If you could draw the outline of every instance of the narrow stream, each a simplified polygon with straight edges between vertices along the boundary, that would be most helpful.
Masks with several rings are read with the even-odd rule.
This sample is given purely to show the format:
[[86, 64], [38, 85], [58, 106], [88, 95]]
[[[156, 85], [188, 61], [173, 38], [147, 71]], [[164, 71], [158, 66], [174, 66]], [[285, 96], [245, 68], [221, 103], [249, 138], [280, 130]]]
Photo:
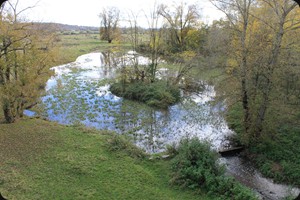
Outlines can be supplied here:
[[[229, 144], [226, 138], [234, 133], [229, 129], [224, 119], [219, 113], [222, 108], [221, 104], [213, 104], [215, 94], [214, 87], [203, 84], [203, 92], [187, 93], [183, 94], [184, 100], [180, 103], [171, 107], [168, 111], [159, 111], [136, 102], [128, 101], [113, 95], [109, 90], [109, 80], [116, 78], [116, 73], [117, 69], [111, 63], [122, 63], [129, 66], [133, 57], [131, 53], [126, 57], [122, 57], [121, 60], [109, 58], [107, 55], [100, 53], [91, 53], [79, 57], [75, 62], [55, 67], [53, 69], [56, 75], [52, 77], [48, 80], [46, 88], [46, 95], [42, 98], [42, 102], [39, 106], [40, 110], [38, 114], [47, 118], [52, 121], [58, 122], [62, 124], [83, 124], [89, 127], [94, 127], [98, 129], [106, 129], [115, 131], [121, 134], [126, 134], [131, 136], [133, 142], [150, 153], [154, 153], [164, 151], [167, 144], [177, 143], [182, 137], [187, 137], [196, 136], [203, 140], [210, 141], [214, 148], [218, 149]], [[271, 180], [263, 178], [250, 164], [237, 157], [222, 158], [222, 162], [227, 166], [227, 171], [242, 183], [251, 188], [259, 194], [261, 198], [276, 200], [282, 199], [289, 194], [295, 196], [300, 190], [283, 185], [274, 184]], [[136, 58], [139, 64], [148, 64], [148, 58], [141, 56]], [[161, 69], [161, 74], [165, 73], [167, 69]]]
[[243, 159], [239, 157], [229, 157], [223, 160], [226, 164], [228, 174], [234, 176], [238, 181], [247, 186], [254, 189], [255, 192], [257, 192], [261, 199], [272, 200], [278, 200], [285, 199], [285, 197], [290, 196], [296, 197], [300, 191], [298, 188], [293, 188], [286, 185], [278, 184], [275, 183], [270, 179], [263, 177], [262, 174], [257, 171], [250, 162]]

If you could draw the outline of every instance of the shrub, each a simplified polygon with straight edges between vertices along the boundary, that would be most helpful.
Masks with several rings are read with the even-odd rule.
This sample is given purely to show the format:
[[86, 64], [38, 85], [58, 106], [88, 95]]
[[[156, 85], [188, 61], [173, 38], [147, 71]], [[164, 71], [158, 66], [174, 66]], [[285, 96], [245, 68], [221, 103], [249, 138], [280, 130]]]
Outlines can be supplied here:
[[178, 154], [177, 146], [175, 142], [171, 142], [173, 143], [166, 145], [166, 154], [173, 158], [174, 157]]
[[162, 81], [158, 81], [153, 83], [139, 82], [128, 83], [125, 85], [120, 84], [122, 83], [118, 83], [112, 84], [110, 89], [113, 94], [132, 100], [143, 102], [150, 106], [160, 108], [167, 108], [167, 107], [176, 103], [180, 100], [180, 91], [178, 87], [176, 86], [170, 85], [166, 83], [168, 82]]
[[177, 153], [172, 162], [172, 170], [173, 174], [172, 181], [173, 183], [178, 184], [182, 186], [196, 189], [197, 188], [202, 188], [206, 190], [211, 194], [219, 196], [221, 199], [240, 200], [247, 200], [256, 199], [253, 193], [248, 189], [240, 184], [232, 178], [225, 176], [225, 172], [224, 168], [218, 164], [218, 154], [214, 151], [211, 150], [210, 145], [206, 142], [202, 142], [197, 138], [188, 139], [184, 138], [186, 139], [182, 139], [178, 147], [177, 151], [172, 151]]
[[300, 128], [286, 125], [280, 128], [277, 132], [273, 138], [266, 138], [258, 144], [252, 146], [248, 149], [250, 157], [255, 163], [259, 169], [265, 176], [269, 177], [274, 178], [275, 181], [285, 182], [300, 187], [300, 149], [298, 144], [300, 143]]
[[174, 181], [182, 185], [185, 185], [190, 187], [201, 186], [205, 185], [208, 177], [206, 176], [209, 174], [216, 176], [222, 174], [221, 170], [216, 163], [217, 161], [217, 154], [210, 150], [209, 144], [207, 143], [200, 142], [198, 138], [193, 138], [191, 139], [183, 139], [180, 143], [177, 150], [178, 154], [175, 157], [172, 164], [172, 168], [174, 173], [174, 177], [176, 177]]
[[[299, 123], [295, 123], [293, 120], [288, 123], [284, 121], [278, 123], [275, 130], [274, 128], [274, 124], [272, 128], [268, 127], [266, 132], [263, 138], [258, 142], [248, 146], [247, 153], [248, 158], [253, 161], [263, 175], [272, 178], [276, 181], [294, 185], [298, 187], [300, 186], [300, 150], [299, 146], [300, 140], [300, 130]], [[242, 105], [239, 103], [229, 107], [226, 119], [230, 128], [234, 130], [237, 134], [236, 138], [239, 142], [244, 143], [244, 138], [246, 139], [247, 135], [244, 134], [244, 128], [242, 124], [243, 112]], [[299, 114], [294, 116], [299, 119]]]

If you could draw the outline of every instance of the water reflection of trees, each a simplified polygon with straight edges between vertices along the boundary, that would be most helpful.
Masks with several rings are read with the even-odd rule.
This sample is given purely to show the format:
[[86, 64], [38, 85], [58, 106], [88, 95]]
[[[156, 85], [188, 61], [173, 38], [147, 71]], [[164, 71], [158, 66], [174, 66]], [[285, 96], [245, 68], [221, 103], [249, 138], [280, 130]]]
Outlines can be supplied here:
[[170, 120], [169, 113], [168, 111], [160, 111], [150, 107], [140, 104], [136, 102], [131, 102], [124, 100], [121, 105], [120, 114], [116, 118], [115, 123], [116, 121], [116, 126], [122, 134], [126, 134], [131, 136], [133, 142], [142, 147], [149, 152], [156, 152], [163, 149], [164, 141], [164, 129], [168, 124]]
[[108, 66], [109, 67], [114, 66], [113, 63], [114, 63], [112, 59], [115, 57], [111, 55], [112, 53], [110, 50], [109, 51], [103, 52], [102, 53], [102, 54], [104, 58], [103, 62], [104, 60], [104, 66]]

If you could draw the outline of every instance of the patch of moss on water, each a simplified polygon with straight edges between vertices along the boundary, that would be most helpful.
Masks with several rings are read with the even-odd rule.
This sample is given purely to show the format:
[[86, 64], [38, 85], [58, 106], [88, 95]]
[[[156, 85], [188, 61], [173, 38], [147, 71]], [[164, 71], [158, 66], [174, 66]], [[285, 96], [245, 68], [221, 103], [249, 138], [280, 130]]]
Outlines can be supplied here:
[[164, 109], [168, 108], [168, 107], [177, 103], [180, 101], [180, 90], [178, 86], [172, 85], [165, 81], [157, 81], [152, 83], [144, 82], [136, 82], [124, 84], [120, 83], [115, 83], [111, 85], [110, 89], [112, 93], [118, 96], [131, 100], [142, 102], [149, 106]]

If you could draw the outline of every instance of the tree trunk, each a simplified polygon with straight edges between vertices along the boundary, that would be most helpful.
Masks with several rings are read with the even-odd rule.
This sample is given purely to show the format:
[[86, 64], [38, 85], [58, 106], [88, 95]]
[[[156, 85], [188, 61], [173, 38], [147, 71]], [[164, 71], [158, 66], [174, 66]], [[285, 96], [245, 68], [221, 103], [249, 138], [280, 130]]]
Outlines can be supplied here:
[[254, 132], [256, 139], [258, 139], [261, 135], [263, 131], [263, 126], [265, 119], [267, 111], [270, 98], [270, 94], [273, 86], [272, 78], [273, 80], [274, 71], [278, 64], [278, 58], [280, 53], [282, 40], [284, 33], [284, 25], [287, 14], [288, 13], [283, 13], [280, 19], [278, 30], [275, 36], [273, 43], [273, 47], [271, 56], [269, 61], [266, 67], [266, 85], [264, 86], [262, 102], [259, 109], [258, 114], [256, 121]]
[[247, 41], [248, 23], [249, 25], [248, 19], [249, 21], [249, 9], [251, 2], [250, 0], [249, 3], [245, 2], [244, 3], [241, 9], [242, 10], [243, 22], [243, 28], [241, 33], [241, 37], [242, 55], [240, 67], [241, 73], [241, 95], [242, 99], [243, 115], [243, 125], [245, 129], [245, 134], [250, 140], [252, 136], [249, 132], [251, 121], [250, 116], [249, 101], [248, 86], [247, 88], [248, 80], [248, 59], [247, 61], [248, 55], [248, 49], [246, 39]]
[[12, 110], [10, 106], [6, 104], [6, 105], [3, 106], [3, 110], [6, 122], [8, 123], [12, 123], [15, 122], [15, 118], [12, 113]]
[[250, 125], [251, 121], [250, 123], [250, 114], [248, 97], [248, 93], [246, 87], [246, 80], [242, 80], [242, 103], [244, 114], [243, 125], [244, 123], [245, 133], [247, 134], [249, 133]]
[[260, 107], [256, 121], [256, 125], [254, 130], [254, 134], [255, 138], [253, 139], [259, 139], [262, 134], [263, 130], [263, 125], [265, 120], [266, 114], [268, 108], [269, 100], [269, 93], [270, 89], [266, 89], [269, 90], [263, 95], [263, 99]]
[[5, 78], [4, 77], [4, 72], [3, 74], [2, 70], [0, 66], [0, 85], [4, 85]]
[[7, 1], [8, 0], [1, 0], [0, 3], [0, 8], [3, 4], [3, 3]]
[[4, 98], [2, 101], [2, 108], [5, 119], [5, 120], [7, 123], [11, 123], [15, 122], [17, 118], [21, 118], [23, 115], [24, 107], [24, 103], [21, 101], [19, 102], [15, 100], [13, 101], [8, 100], [10, 99]]

